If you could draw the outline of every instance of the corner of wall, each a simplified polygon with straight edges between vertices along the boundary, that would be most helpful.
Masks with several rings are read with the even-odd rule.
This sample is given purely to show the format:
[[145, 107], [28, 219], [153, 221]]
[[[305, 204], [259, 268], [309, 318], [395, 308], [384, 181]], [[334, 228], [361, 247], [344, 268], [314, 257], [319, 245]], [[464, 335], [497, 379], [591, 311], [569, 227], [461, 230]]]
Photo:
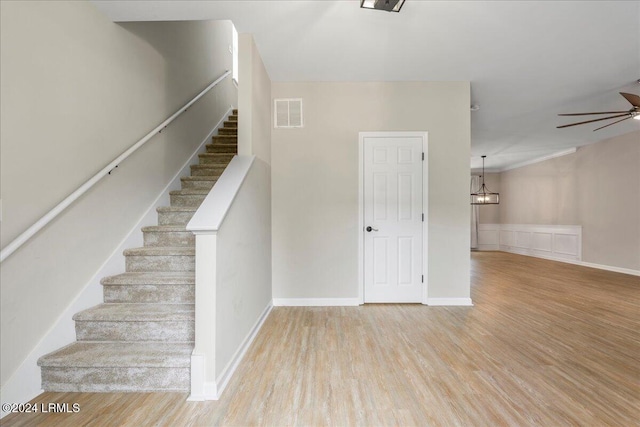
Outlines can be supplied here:
[[253, 87], [252, 83], [253, 77], [253, 38], [251, 34], [241, 33], [238, 36], [238, 65], [239, 69], [238, 96], [239, 124], [238, 122], [238, 155], [249, 155], [253, 153], [252, 140], [252, 107]]

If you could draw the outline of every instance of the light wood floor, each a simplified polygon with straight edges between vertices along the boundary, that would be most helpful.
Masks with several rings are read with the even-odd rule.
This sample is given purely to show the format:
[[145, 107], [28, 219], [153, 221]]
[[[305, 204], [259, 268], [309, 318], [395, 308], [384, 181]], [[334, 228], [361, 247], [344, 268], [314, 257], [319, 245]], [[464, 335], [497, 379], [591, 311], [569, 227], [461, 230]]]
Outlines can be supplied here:
[[186, 402], [186, 394], [128, 394], [44, 393], [36, 402], [80, 403], [78, 414], [12, 415], [2, 420], [2, 425], [111, 426], [309, 425], [532, 426], [640, 426], [640, 278], [517, 255], [485, 252], [472, 254], [472, 295], [475, 307], [428, 307], [417, 305], [373, 305], [333, 308], [274, 308], [219, 402]]

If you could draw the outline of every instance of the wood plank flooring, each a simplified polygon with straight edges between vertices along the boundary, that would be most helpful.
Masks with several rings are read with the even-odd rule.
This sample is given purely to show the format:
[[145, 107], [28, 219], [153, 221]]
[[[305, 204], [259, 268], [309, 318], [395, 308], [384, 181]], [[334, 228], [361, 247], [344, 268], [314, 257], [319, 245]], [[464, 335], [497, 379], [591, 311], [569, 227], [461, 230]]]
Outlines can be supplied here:
[[11, 415], [2, 420], [2, 426], [215, 426], [294, 425], [379, 426], [640, 426], [640, 281], [637, 277], [500, 252], [472, 253], [472, 296], [475, 307], [427, 307], [419, 305], [367, 305], [359, 307], [278, 307], [273, 310], [222, 397], [218, 402], [186, 402], [186, 394], [169, 393], [139, 394], [43, 393], [34, 402], [79, 403], [81, 412], [72, 414], [31, 414]]

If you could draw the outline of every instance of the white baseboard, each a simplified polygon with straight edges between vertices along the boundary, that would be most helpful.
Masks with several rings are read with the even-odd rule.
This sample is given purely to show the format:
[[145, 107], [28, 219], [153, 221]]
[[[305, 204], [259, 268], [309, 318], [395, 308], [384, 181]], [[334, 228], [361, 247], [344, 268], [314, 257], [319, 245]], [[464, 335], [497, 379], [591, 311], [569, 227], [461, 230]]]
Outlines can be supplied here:
[[[273, 306], [305, 306], [309, 307], [316, 306], [359, 306], [360, 304], [358, 298], [273, 298]], [[469, 298], [427, 298], [426, 305], [441, 306], [473, 306], [472, 300]]]
[[521, 253], [498, 248], [483, 249], [481, 245], [478, 249], [480, 251], [499, 251], [521, 255], [528, 256], [571, 264], [614, 272], [631, 275], [640, 276], [640, 270], [637, 270], [619, 267], [587, 262], [541, 255], [526, 253]]
[[[232, 106], [225, 114], [202, 142], [197, 149], [143, 215], [136, 225], [132, 227], [127, 235], [64, 311], [1, 389], [2, 403], [25, 403], [42, 393], [40, 369], [37, 365], [37, 360], [42, 356], [75, 341], [75, 323], [71, 317], [78, 312], [99, 304], [103, 302], [103, 292], [100, 280], [104, 277], [119, 274], [125, 271], [125, 259], [122, 252], [128, 248], [143, 246], [143, 236], [139, 229], [145, 226], [157, 224], [157, 218], [156, 207], [169, 205], [170, 199], [169, 192], [180, 188], [181, 184], [180, 178], [190, 174], [190, 165], [198, 162], [198, 155], [205, 150], [205, 146], [211, 139], [232, 111]], [[2, 411], [0, 418], [8, 414]]]
[[272, 301], [270, 301], [235, 353], [228, 364], [223, 370], [216, 380], [217, 394], [217, 399], [221, 396], [229, 381], [235, 372], [238, 366], [244, 357], [248, 349], [254, 340], [271, 311], [273, 307]]
[[356, 306], [360, 305], [358, 297], [354, 298], [273, 298], [273, 306]]
[[270, 301], [257, 320], [226, 366], [216, 380], [216, 382], [208, 382], [203, 380], [205, 377], [205, 366], [204, 355], [194, 352], [191, 357], [191, 393], [187, 401], [195, 401], [218, 400], [222, 394], [227, 385], [247, 351], [257, 335], [272, 309], [274, 304]]
[[[206, 400], [205, 383], [204, 379], [206, 374], [205, 367], [204, 355], [199, 353], [194, 349], [191, 356], [191, 367], [190, 372], [191, 382], [190, 386], [191, 390], [191, 394], [187, 399], [187, 401], [202, 401]], [[213, 395], [217, 396], [217, 392]]]
[[217, 387], [215, 382], [208, 382], [204, 380], [206, 374], [205, 369], [205, 358], [203, 354], [197, 353], [195, 349], [191, 357], [191, 393], [187, 400], [188, 401], [195, 401], [218, 400], [218, 394]]
[[499, 251], [500, 249], [499, 245], [495, 244], [479, 244], [477, 248], [473, 248], [476, 250], [481, 251]]
[[471, 298], [427, 298], [426, 304], [430, 306], [473, 306]]
[[[604, 265], [594, 263], [584, 262], [577, 263], [575, 264], [581, 265], [587, 267], [605, 270], [615, 272], [636, 276], [640, 276], [640, 270], [637, 270], [612, 266]], [[570, 260], [566, 262], [571, 262]]]
[[640, 270], [637, 270], [619, 267], [604, 265], [600, 264], [581, 261], [575, 261], [567, 259], [561, 259], [549, 258], [542, 256], [529, 255], [532, 256], [567, 263], [592, 268], [608, 271], [631, 275], [640, 276]]

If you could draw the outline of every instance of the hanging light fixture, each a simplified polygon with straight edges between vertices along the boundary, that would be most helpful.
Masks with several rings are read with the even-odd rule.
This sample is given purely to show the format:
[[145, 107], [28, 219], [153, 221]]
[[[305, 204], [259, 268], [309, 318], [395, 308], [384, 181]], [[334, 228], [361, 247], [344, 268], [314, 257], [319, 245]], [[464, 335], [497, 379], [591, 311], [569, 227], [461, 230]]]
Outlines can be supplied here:
[[390, 12], [399, 12], [403, 5], [406, 0], [361, 0], [361, 8], [382, 10]]
[[485, 185], [484, 178], [484, 159], [487, 157], [484, 155], [480, 157], [482, 157], [482, 183], [477, 192], [471, 192], [471, 204], [476, 205], [499, 204], [499, 193], [494, 193], [489, 191]]

